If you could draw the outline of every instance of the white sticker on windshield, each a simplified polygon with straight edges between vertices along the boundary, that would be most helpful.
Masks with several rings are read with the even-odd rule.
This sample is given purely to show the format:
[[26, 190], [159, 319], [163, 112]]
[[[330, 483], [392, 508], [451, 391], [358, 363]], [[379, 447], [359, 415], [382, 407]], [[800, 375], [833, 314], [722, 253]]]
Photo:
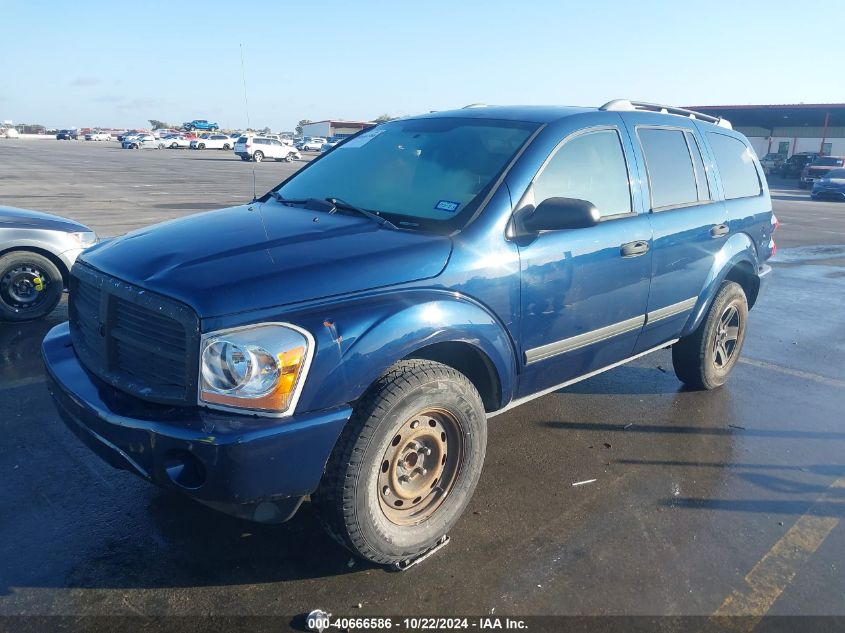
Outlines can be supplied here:
[[379, 135], [386, 131], [382, 129], [378, 129], [363, 133], [359, 136], [339, 146], [339, 148], [356, 148], [364, 145], [372, 140]]

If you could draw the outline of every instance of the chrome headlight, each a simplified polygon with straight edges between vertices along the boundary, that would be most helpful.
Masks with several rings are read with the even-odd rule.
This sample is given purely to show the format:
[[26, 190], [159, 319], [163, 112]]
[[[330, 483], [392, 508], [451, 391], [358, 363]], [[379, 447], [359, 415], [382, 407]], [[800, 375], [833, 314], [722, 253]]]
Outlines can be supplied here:
[[74, 232], [67, 234], [72, 238], [77, 242], [78, 242], [81, 247], [86, 248], [93, 245], [97, 242], [97, 237], [94, 231], [85, 231], [83, 232]]
[[290, 324], [260, 324], [210, 333], [203, 337], [200, 350], [199, 403], [222, 409], [245, 409], [279, 416], [288, 415], [293, 412], [313, 355], [314, 341], [310, 333]]

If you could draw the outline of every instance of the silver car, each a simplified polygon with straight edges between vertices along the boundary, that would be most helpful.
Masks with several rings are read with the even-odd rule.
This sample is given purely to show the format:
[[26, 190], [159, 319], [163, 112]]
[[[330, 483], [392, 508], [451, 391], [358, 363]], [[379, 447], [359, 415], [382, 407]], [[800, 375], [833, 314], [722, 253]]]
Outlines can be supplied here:
[[59, 302], [66, 285], [69, 272], [77, 256], [86, 248], [98, 242], [96, 234], [86, 226], [65, 218], [36, 211], [0, 206], [0, 320], [23, 321], [42, 317], [50, 313]]

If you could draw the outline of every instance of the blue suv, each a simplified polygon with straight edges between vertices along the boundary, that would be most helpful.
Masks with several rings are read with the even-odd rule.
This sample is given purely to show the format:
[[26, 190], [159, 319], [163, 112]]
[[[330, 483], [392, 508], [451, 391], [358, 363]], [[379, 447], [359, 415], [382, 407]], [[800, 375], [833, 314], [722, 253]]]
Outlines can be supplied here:
[[487, 445], [487, 418], [648, 353], [671, 346], [676, 375], [690, 387], [713, 390], [724, 383], [741, 354], [749, 314], [769, 269], [777, 224], [762, 169], [746, 138], [720, 119], [678, 108], [620, 100], [599, 107], [475, 107], [388, 122], [348, 138], [263, 196], [242, 206], [206, 213], [136, 231], [86, 250], [70, 273], [69, 321], [54, 328], [42, 343], [50, 390], [64, 422], [107, 462], [230, 514], [260, 522], [287, 521], [309, 495], [328, 533], [355, 553], [376, 563], [406, 565], [439, 545], [464, 510], [479, 478]]

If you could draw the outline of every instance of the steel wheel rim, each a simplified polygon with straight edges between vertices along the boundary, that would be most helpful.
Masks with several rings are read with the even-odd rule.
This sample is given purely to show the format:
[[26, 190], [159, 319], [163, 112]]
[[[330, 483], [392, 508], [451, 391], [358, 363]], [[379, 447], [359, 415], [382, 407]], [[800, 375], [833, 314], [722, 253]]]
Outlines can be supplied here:
[[29, 264], [21, 264], [12, 269], [6, 271], [0, 281], [0, 296], [6, 304], [18, 309], [30, 309], [36, 307], [42, 303], [45, 295], [44, 291], [50, 283], [50, 278], [46, 273], [36, 266]]
[[724, 368], [733, 360], [737, 347], [742, 325], [742, 321], [739, 310], [732, 302], [723, 311], [719, 318], [713, 340], [712, 351], [712, 359], [715, 366], [720, 369]]
[[409, 418], [396, 430], [381, 459], [376, 483], [380, 509], [387, 519], [396, 525], [414, 525], [426, 521], [437, 511], [452, 489], [462, 466], [464, 455], [464, 442], [460, 423], [455, 415], [443, 409], [431, 409], [424, 410]]

